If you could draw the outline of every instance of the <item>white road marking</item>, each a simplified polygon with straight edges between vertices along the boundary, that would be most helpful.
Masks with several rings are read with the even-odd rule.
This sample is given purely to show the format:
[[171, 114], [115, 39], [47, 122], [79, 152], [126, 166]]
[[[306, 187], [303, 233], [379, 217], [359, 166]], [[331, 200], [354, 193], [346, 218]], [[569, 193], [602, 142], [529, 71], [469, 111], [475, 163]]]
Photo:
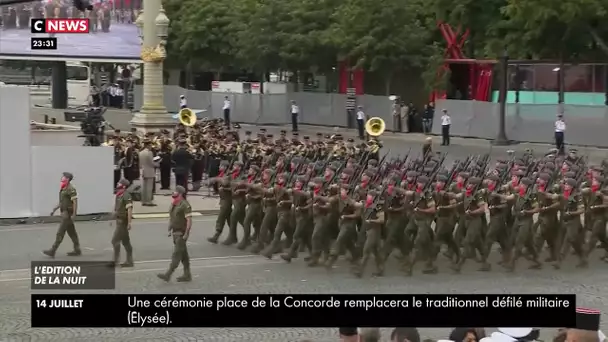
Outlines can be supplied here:
[[[57, 224], [53, 224], [39, 223], [44, 226], [27, 225], [21, 226], [21, 228], [12, 228], [2, 229], [0, 226], [0, 233], [7, 232], [12, 232], [35, 231], [45, 230], [52, 229], [57, 229]], [[141, 219], [133, 222], [133, 226], [153, 225], [160, 224], [165, 224], [168, 222], [165, 220], [161, 221], [141, 220]], [[214, 218], [206, 218], [204, 219], [196, 219], [192, 222], [213, 222], [217, 220]], [[85, 223], [96, 223], [113, 222], [111, 221], [81, 221], [76, 223], [77, 230], [79, 224]]]

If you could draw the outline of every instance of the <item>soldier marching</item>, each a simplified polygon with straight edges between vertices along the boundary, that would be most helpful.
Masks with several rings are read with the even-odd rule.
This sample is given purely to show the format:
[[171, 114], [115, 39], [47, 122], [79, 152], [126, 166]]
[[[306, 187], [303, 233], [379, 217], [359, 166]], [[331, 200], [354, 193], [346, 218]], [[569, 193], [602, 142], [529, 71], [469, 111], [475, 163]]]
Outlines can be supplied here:
[[382, 144], [376, 139], [361, 148], [337, 135], [313, 143], [308, 136], [301, 143], [297, 136], [290, 143], [283, 132], [274, 144], [262, 131], [259, 141], [246, 140], [241, 146], [242, 163], [238, 157], [221, 161], [221, 172], [213, 180], [220, 188], [220, 210], [214, 235], [207, 240], [217, 244], [226, 226], [230, 229], [222, 244], [248, 250], [270, 259], [277, 256], [289, 263], [303, 253], [308, 267], [325, 266], [329, 271], [342, 255], [351, 262], [353, 275], [360, 277], [364, 275], [370, 260], [374, 263], [373, 276], [384, 275], [386, 260], [397, 249], [402, 271], [411, 276], [422, 262], [421, 273], [436, 274], [439, 270], [436, 264], [439, 257], [447, 257], [452, 272], [458, 273], [470, 264], [479, 264], [478, 271], [488, 272], [493, 268], [487, 259], [495, 244], [499, 246], [501, 267], [510, 272], [516, 271], [522, 260], [528, 260], [530, 269], [540, 269], [547, 263], [558, 270], [573, 249], [579, 268], [587, 267], [590, 254], [597, 248], [604, 250], [601, 260], [608, 262], [608, 240], [606, 236], [606, 217], [608, 205], [608, 189], [604, 176], [608, 170], [608, 164], [592, 166], [574, 150], [563, 158], [554, 150], [541, 158], [534, 158], [530, 150], [519, 156], [509, 150], [509, 158], [490, 164], [490, 154], [466, 157], [449, 167], [444, 163], [445, 154], [433, 153], [427, 145], [417, 156], [410, 152], [403, 158], [374, 157]]
[[[601, 260], [608, 262], [608, 240], [605, 230], [608, 204], [607, 164], [591, 165], [574, 150], [562, 157], [554, 150], [540, 158], [535, 158], [529, 150], [518, 156], [511, 150], [507, 158], [491, 163], [490, 154], [470, 156], [449, 166], [445, 164], [446, 155], [433, 150], [427, 141], [419, 154], [410, 150], [402, 158], [390, 158], [378, 139], [382, 132], [368, 130], [371, 140], [359, 144], [338, 134], [300, 137], [296, 132], [290, 138], [284, 130], [276, 137], [262, 129], [255, 135], [248, 130], [241, 140], [237, 129], [227, 129], [221, 120], [206, 120], [191, 126], [178, 125], [172, 139], [167, 132], [143, 138], [153, 140], [158, 154], [171, 169], [171, 154], [176, 145], [182, 144], [194, 155], [198, 153], [201, 165], [191, 168], [192, 187], [198, 186], [203, 173], [209, 175], [209, 187], [219, 195], [220, 209], [213, 234], [207, 241], [249, 251], [269, 259], [279, 258], [289, 263], [301, 257], [310, 268], [323, 266], [330, 272], [341, 257], [347, 259], [355, 276], [364, 277], [372, 260], [372, 276], [382, 276], [391, 254], [398, 258], [402, 273], [409, 276], [417, 272], [432, 274], [442, 271], [436, 266], [440, 258], [448, 258], [450, 271], [458, 273], [476, 263], [481, 272], [492, 271], [489, 256], [496, 244], [500, 253], [499, 266], [513, 273], [527, 261], [532, 270], [548, 265], [558, 270], [566, 257], [578, 258], [577, 268], [587, 267], [591, 253], [598, 248], [604, 250]], [[165, 280], [181, 260], [187, 259], [187, 250], [176, 245], [175, 259]], [[179, 231], [189, 230], [187, 220], [180, 216]], [[191, 280], [190, 270], [185, 270], [183, 281]]]

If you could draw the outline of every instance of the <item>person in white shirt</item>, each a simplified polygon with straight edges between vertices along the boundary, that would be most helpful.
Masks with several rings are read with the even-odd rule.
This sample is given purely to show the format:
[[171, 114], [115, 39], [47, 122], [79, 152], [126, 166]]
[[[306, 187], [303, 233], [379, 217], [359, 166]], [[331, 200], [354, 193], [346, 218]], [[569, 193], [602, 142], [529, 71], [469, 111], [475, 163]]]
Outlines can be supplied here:
[[298, 124], [299, 108], [295, 100], [292, 100], [291, 103], [291, 111], [290, 109], [291, 114], [292, 128], [292, 132], [298, 132]]
[[564, 155], [565, 153], [565, 145], [564, 145], [566, 125], [565, 121], [563, 119], [563, 114], [559, 114], [557, 115], [557, 119], [555, 122], [555, 143], [556, 147], [558, 150], [559, 155]]
[[116, 107], [117, 105], [117, 92], [118, 88], [116, 84], [112, 84], [108, 89], [109, 101], [109, 106], [112, 107]]
[[230, 128], [230, 119], [231, 103], [228, 97], [229, 96], [225, 96], [223, 107], [224, 123], [227, 128]]
[[121, 108], [123, 107], [124, 97], [124, 91], [121, 87], [120, 89], [120, 85], [116, 85], [115, 94], [115, 104], [116, 108]]
[[180, 109], [182, 109], [187, 108], [187, 100], [185, 96], [186, 95], [181, 95], [180, 98], [179, 102], [180, 104]]
[[356, 117], [357, 127], [359, 139], [363, 140], [365, 137], [364, 133], [365, 131], [364, 127], [365, 127], [366, 116], [362, 106], [358, 106], [357, 108]]
[[450, 134], [451, 118], [448, 113], [446, 109], [443, 109], [442, 112], [443, 113], [441, 118], [442, 130], [442, 146], [449, 146], [450, 144]]

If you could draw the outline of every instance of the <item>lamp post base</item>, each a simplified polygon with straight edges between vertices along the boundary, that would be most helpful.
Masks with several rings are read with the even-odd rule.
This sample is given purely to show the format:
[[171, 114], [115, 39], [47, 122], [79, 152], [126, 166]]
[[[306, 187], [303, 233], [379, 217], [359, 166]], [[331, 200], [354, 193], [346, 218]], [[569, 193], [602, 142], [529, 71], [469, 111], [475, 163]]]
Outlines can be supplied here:
[[500, 137], [500, 136], [490, 142], [493, 146], [508, 146], [520, 143], [518, 141], [510, 140], [505, 137]]
[[155, 132], [164, 129], [173, 130], [177, 123], [175, 119], [167, 111], [165, 107], [149, 107], [143, 106], [140, 112], [135, 113], [130, 123], [139, 132], [145, 133], [150, 132]]

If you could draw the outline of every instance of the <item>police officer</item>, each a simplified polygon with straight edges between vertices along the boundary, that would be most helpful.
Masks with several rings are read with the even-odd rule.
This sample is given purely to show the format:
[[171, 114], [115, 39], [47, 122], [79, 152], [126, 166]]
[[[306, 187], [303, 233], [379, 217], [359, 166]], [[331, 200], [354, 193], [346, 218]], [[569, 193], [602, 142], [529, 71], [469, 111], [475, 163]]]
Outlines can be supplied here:
[[172, 196], [173, 200], [169, 212], [170, 216], [169, 227], [169, 236], [173, 237], [174, 246], [170, 266], [166, 272], [156, 275], [161, 279], [168, 282], [180, 263], [183, 265], [184, 271], [183, 275], [175, 279], [179, 282], [188, 282], [192, 279], [190, 267], [190, 261], [187, 247], [187, 243], [192, 225], [192, 210], [191, 206], [184, 196], [186, 193], [185, 187], [177, 185]]
[[49, 215], [53, 216], [56, 211], [60, 209], [61, 221], [56, 236], [55, 241], [50, 249], [42, 252], [49, 257], [54, 257], [56, 252], [60, 245], [66, 233], [67, 233], [72, 241], [74, 247], [73, 251], [66, 254], [69, 256], [80, 256], [82, 253], [80, 247], [79, 239], [74, 224], [74, 217], [76, 216], [78, 204], [76, 199], [78, 198], [76, 189], [71, 183], [73, 176], [70, 172], [64, 172], [60, 183], [59, 202]]
[[126, 262], [120, 265], [122, 267], [133, 267], [133, 252], [129, 233], [131, 229], [132, 215], [133, 205], [130, 193], [126, 191], [130, 184], [130, 182], [123, 178], [118, 182], [115, 198], [115, 207], [114, 214], [116, 222], [116, 227], [111, 241], [114, 254], [113, 262], [109, 265], [114, 268], [120, 259], [120, 244], [122, 243], [127, 254]]

